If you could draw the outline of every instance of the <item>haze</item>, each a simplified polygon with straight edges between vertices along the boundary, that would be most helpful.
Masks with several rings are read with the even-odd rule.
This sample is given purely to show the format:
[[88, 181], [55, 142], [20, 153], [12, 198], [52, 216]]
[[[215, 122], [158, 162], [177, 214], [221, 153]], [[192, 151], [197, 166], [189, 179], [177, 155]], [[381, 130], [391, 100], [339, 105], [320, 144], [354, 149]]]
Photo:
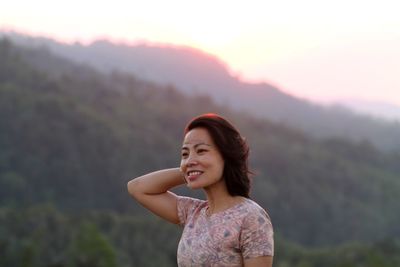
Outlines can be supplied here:
[[381, 102], [400, 105], [400, 18], [396, 1], [368, 1], [340, 0], [327, 2], [314, 0], [298, 1], [257, 1], [253, 0], [241, 1], [156, 1], [152, 0], [142, 1], [70, 1], [8, 1], [3, 3], [0, 12], [1, 30], [14, 30], [18, 32], [55, 38], [61, 41], [87, 43], [99, 38], [107, 38], [117, 42], [133, 43], [143, 41], [184, 45], [195, 47], [216, 55], [230, 66], [232, 73], [248, 81], [264, 81], [277, 85], [290, 94], [323, 102], [332, 102], [337, 100], [352, 99]]

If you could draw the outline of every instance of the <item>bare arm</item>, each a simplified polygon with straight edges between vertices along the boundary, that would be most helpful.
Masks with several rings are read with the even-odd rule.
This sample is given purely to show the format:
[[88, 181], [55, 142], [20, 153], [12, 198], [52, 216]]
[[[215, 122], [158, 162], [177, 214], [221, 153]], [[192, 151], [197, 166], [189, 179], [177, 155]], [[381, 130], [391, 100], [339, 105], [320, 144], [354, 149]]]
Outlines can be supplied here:
[[154, 172], [144, 175], [129, 181], [127, 186], [129, 194], [145, 207], [155, 214], [173, 223], [178, 224], [179, 222], [177, 207], [177, 196], [168, 190], [174, 187], [185, 183], [181, 172], [179, 168], [174, 168], [172, 169], [167, 169]]
[[258, 257], [245, 260], [244, 261], [244, 266], [247, 267], [272, 267], [273, 259], [273, 257], [271, 256], [261, 256], [263, 257]]

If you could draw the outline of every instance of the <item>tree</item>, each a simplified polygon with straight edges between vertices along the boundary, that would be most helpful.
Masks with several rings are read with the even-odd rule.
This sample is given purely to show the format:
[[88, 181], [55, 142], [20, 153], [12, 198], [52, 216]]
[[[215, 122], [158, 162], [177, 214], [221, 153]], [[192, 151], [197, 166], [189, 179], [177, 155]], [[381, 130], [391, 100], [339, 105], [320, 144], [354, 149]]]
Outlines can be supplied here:
[[75, 267], [117, 267], [116, 259], [116, 255], [112, 247], [105, 238], [99, 231], [95, 224], [87, 222], [83, 222], [80, 226], [73, 241], [72, 241], [70, 249], [70, 258], [68, 266]]

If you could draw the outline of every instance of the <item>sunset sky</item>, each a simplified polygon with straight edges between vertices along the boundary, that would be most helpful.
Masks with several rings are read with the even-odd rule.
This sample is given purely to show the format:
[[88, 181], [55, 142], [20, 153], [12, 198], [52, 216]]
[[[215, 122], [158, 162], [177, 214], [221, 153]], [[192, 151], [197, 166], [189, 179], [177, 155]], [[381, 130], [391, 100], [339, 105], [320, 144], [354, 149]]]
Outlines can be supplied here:
[[133, 43], [140, 41], [186, 45], [198, 48], [215, 55], [230, 66], [232, 73], [248, 81], [266, 81], [278, 86], [283, 90], [294, 95], [324, 102], [347, 99], [357, 99], [395, 104], [400, 106], [400, 4], [395, 0], [337, 0], [333, 1], [309, 0], [295, 1], [283, 0], [275, 1], [263, 0], [229, 1], [221, 0], [215, 1], [205, 0], [199, 1], [181, 0], [156, 1], [152, 0], [132, 1], [94, 1], [26, 1], [14, 0], [3, 2], [0, 9], [0, 29], [50, 37], [66, 42], [78, 41], [87, 43], [95, 39], [107, 37], [116, 42]]

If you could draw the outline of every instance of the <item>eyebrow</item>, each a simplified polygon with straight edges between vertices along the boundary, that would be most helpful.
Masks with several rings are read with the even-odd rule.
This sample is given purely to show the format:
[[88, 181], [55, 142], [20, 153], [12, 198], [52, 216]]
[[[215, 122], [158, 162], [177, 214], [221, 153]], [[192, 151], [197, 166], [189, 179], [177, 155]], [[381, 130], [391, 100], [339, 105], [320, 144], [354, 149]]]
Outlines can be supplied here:
[[[198, 143], [194, 145], [194, 148], [196, 148], [201, 145], [204, 145], [212, 147], [212, 145], [205, 143], [201, 142], [203, 143]], [[188, 147], [184, 145], [182, 148], [183, 151], [185, 149], [186, 150], [190, 149]]]

